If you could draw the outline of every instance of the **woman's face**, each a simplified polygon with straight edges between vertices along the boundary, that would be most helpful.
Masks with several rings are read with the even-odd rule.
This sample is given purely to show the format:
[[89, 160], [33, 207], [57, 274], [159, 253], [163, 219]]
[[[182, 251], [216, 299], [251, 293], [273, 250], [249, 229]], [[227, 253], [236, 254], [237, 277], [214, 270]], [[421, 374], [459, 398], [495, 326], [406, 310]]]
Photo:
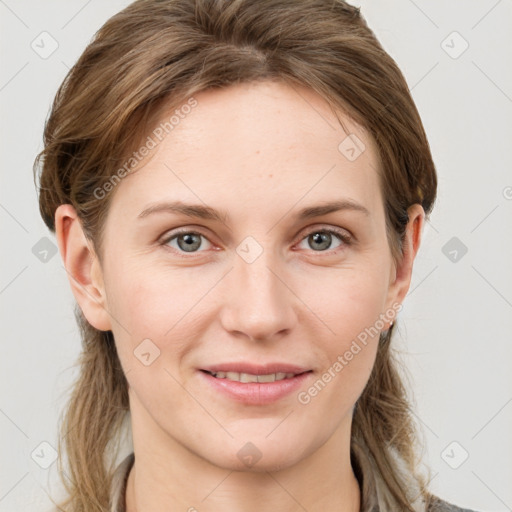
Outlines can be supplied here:
[[[377, 175], [379, 164], [375, 146], [366, 132], [342, 115], [343, 122], [355, 137], [349, 139], [326, 104], [313, 91], [263, 81], [195, 94], [197, 102], [166, 136], [150, 150], [151, 158], [142, 159], [140, 169], [124, 177], [115, 189], [105, 228], [101, 279], [97, 279], [108, 313], [103, 324], [112, 330], [128, 383], [134, 435], [144, 436], [145, 447], [156, 454], [181, 449], [193, 456], [225, 468], [274, 469], [288, 467], [316, 453], [325, 443], [348, 444], [353, 407], [369, 378], [376, 355], [380, 330], [387, 329], [409, 286], [410, 268], [396, 273], [386, 237], [384, 208]], [[238, 378], [263, 381], [283, 378], [282, 373], [289, 375], [279, 382], [236, 382]], [[225, 377], [206, 374], [206, 370], [231, 372]], [[323, 206], [336, 202], [340, 207], [323, 211]], [[161, 118], [168, 121], [173, 111]], [[89, 317], [93, 325], [101, 320]]]

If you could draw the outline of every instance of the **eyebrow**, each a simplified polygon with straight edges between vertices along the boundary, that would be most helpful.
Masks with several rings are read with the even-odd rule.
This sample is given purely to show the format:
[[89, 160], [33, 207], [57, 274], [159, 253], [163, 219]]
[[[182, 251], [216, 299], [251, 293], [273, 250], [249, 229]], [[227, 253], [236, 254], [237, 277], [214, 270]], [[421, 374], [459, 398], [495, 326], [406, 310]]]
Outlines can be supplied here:
[[[227, 212], [217, 210], [208, 206], [200, 204], [187, 204], [180, 201], [174, 201], [172, 202], [163, 202], [152, 204], [139, 213], [138, 218], [142, 219], [152, 214], [159, 213], [173, 213], [208, 220], [215, 220], [224, 223], [228, 217]], [[300, 220], [310, 219], [316, 217], [328, 214], [333, 212], [346, 210], [360, 212], [367, 216], [371, 216], [369, 210], [362, 205], [350, 199], [343, 199], [341, 200], [333, 201], [306, 207], [296, 213], [295, 217]]]

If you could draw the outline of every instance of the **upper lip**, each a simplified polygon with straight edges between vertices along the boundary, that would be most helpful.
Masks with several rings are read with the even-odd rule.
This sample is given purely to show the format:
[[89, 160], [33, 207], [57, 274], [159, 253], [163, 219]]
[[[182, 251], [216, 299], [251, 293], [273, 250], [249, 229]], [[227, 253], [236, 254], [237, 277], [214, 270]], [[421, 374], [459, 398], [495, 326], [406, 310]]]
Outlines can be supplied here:
[[213, 373], [222, 372], [230, 372], [245, 373], [255, 375], [263, 375], [279, 373], [288, 373], [299, 374], [312, 370], [309, 368], [286, 363], [274, 362], [268, 363], [261, 365], [245, 362], [226, 362], [205, 367], [200, 369]]

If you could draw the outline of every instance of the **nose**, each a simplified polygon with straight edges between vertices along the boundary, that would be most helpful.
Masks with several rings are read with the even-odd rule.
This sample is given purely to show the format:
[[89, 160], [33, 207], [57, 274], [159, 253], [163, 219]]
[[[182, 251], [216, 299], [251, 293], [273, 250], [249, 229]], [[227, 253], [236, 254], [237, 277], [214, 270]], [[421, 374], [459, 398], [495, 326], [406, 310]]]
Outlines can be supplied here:
[[224, 328], [233, 335], [260, 341], [272, 339], [279, 335], [283, 335], [291, 330], [295, 324], [297, 319], [296, 308], [299, 302], [291, 290], [290, 283], [286, 282], [287, 278], [282, 268], [271, 255], [269, 251], [265, 251], [254, 261], [250, 263], [235, 253], [233, 270], [228, 274], [224, 283], [225, 291], [225, 300], [220, 312], [220, 320]]

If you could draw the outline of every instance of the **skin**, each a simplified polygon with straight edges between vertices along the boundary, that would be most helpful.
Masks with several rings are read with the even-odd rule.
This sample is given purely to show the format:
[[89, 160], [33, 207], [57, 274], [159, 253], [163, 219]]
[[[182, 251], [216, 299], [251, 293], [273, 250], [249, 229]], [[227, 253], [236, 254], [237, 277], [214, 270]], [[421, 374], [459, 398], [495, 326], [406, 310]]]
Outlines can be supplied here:
[[[295, 392], [270, 405], [248, 405], [229, 399], [203, 382], [197, 369], [215, 363], [244, 360], [259, 363], [285, 360], [314, 370], [300, 390], [306, 390], [346, 351], [362, 330], [374, 325], [379, 316], [402, 302], [409, 288], [414, 259], [420, 244], [425, 214], [420, 205], [410, 206], [404, 257], [395, 266], [385, 233], [384, 205], [378, 182], [379, 159], [373, 141], [363, 129], [341, 114], [344, 125], [364, 143], [366, 149], [352, 162], [337, 148], [347, 135], [324, 100], [311, 90], [274, 82], [259, 82], [195, 94], [198, 104], [153, 151], [137, 170], [124, 178], [115, 190], [106, 223], [104, 254], [101, 262], [84, 235], [75, 211], [70, 205], [61, 205], [56, 212], [57, 239], [74, 295], [89, 322], [98, 329], [113, 331], [119, 356], [128, 380], [135, 463], [129, 476], [126, 497], [128, 511], [173, 510], [243, 512], [260, 510], [357, 511], [360, 506], [359, 487], [350, 463], [350, 436], [353, 408], [369, 378], [375, 359], [379, 336], [371, 337], [361, 351], [307, 404], [300, 403]], [[136, 218], [151, 202], [176, 200], [204, 204], [227, 212], [226, 223], [165, 212]], [[293, 218], [300, 208], [346, 197], [367, 207], [369, 215], [346, 209], [302, 221]], [[192, 253], [181, 249], [177, 239], [165, 242], [180, 226], [201, 234]], [[253, 237], [264, 252], [250, 264], [235, 251], [247, 236]], [[147, 367], [133, 353], [145, 338], [160, 350], [160, 355]], [[352, 244], [346, 244], [333, 234], [329, 244], [308, 235], [337, 227], [352, 236]], [[248, 441], [257, 447], [262, 458], [249, 468], [236, 454]]]

